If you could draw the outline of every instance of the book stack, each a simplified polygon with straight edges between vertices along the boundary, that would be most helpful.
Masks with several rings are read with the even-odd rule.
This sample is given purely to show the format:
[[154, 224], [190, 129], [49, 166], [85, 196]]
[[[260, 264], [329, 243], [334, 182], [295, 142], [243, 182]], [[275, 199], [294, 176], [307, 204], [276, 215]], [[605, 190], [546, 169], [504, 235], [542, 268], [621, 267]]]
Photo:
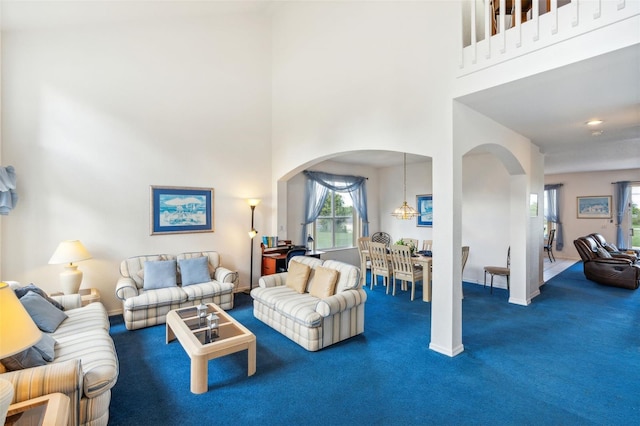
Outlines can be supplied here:
[[262, 236], [262, 241], [265, 247], [270, 248], [277, 247], [278, 245], [278, 237], [276, 236]]

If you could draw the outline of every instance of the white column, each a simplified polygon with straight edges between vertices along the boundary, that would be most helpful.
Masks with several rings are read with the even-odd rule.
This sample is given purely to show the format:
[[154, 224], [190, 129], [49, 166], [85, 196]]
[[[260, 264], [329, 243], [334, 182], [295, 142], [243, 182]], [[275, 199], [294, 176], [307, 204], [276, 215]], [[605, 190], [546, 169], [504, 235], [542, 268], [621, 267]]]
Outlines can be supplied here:
[[431, 339], [429, 348], [437, 352], [450, 356], [455, 356], [464, 350], [462, 341], [461, 244], [461, 209], [462, 179], [462, 160], [460, 155], [456, 155], [451, 130], [448, 141], [442, 141], [442, 148], [433, 160], [433, 194], [434, 204], [433, 251], [435, 255], [433, 259], [431, 322]]

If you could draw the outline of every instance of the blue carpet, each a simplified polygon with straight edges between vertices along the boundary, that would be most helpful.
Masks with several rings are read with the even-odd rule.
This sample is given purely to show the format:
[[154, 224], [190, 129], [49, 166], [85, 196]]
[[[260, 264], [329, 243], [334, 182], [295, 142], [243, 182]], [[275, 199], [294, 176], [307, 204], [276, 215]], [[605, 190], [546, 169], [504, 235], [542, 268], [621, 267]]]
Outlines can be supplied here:
[[[203, 424], [322, 425], [362, 424], [385, 425], [439, 424], [574, 425], [619, 425], [638, 424], [640, 416], [640, 292], [601, 286], [585, 279], [579, 262], [547, 283], [529, 307], [508, 304], [506, 290], [495, 289], [492, 295], [480, 285], [464, 283], [463, 340], [465, 351], [454, 359], [429, 350], [430, 304], [417, 300], [411, 303], [408, 292], [399, 291], [396, 297], [385, 294], [382, 284], [367, 293], [365, 333], [312, 354], [254, 318], [250, 295], [237, 294], [234, 309], [229, 312], [257, 336], [257, 374], [246, 377], [247, 357], [245, 352], [209, 361], [209, 392], [197, 396], [189, 392], [189, 359], [178, 342], [165, 345], [165, 325], [127, 332], [120, 316], [111, 317], [113, 335], [120, 362], [120, 377], [112, 392], [109, 425], [190, 425]], [[420, 285], [415, 298], [422, 298]]]

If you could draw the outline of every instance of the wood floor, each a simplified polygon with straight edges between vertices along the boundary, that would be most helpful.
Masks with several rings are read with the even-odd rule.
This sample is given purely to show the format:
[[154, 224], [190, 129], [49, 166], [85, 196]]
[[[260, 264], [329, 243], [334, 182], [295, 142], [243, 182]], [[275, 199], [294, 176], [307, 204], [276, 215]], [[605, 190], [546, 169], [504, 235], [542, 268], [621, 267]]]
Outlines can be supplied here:
[[555, 262], [550, 262], [546, 256], [543, 263], [543, 278], [544, 282], [546, 282], [553, 277], [557, 275], [563, 271], [577, 262], [577, 260], [556, 258]]

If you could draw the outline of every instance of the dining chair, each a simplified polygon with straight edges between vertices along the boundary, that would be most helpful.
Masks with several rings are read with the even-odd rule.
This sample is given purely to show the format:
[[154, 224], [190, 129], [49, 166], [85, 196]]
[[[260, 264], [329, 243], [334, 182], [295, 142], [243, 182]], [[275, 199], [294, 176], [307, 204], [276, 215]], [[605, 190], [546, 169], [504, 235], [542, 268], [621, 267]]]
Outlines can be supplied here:
[[510, 287], [510, 282], [509, 284], [510, 276], [510, 246], [508, 249], [506, 267], [500, 266], [484, 266], [484, 287], [486, 287], [486, 277], [488, 272], [491, 276], [491, 294], [493, 287], [494, 276], [506, 276], [507, 288], [509, 291]]
[[431, 251], [432, 249], [432, 241], [434, 240], [423, 240], [422, 250], [425, 251]]
[[[395, 284], [396, 280], [402, 280], [402, 290], [406, 290], [406, 282], [411, 282], [411, 301], [414, 301], [416, 283], [423, 280], [423, 268], [415, 265], [412, 257], [410, 248], [405, 245], [392, 245], [389, 247], [391, 255], [393, 274], [393, 288], [392, 295], [395, 296], [396, 285]], [[389, 287], [387, 287], [387, 295], [389, 291]]]
[[371, 262], [369, 250], [369, 246], [371, 241], [371, 237], [359, 237], [357, 241], [361, 265], [361, 276], [362, 282], [363, 287], [366, 287], [366, 271], [371, 269]]
[[417, 250], [418, 250], [419, 239], [409, 238], [402, 238], [402, 239], [406, 246], [407, 245], [413, 245], [414, 249]]
[[374, 242], [379, 242], [384, 243], [387, 247], [389, 246], [391, 242], [391, 235], [385, 232], [375, 232], [375, 233], [371, 235], [371, 241]]
[[387, 256], [387, 246], [383, 243], [375, 242], [371, 241], [369, 245], [369, 250], [371, 262], [371, 282], [370, 287], [373, 291], [373, 286], [377, 284], [377, 277], [382, 275], [384, 284], [388, 289], [389, 281], [393, 274], [392, 268]]
[[547, 243], [543, 247], [545, 252], [547, 252], [550, 262], [556, 261], [555, 260], [555, 258], [553, 254], [553, 250], [552, 247], [556, 230], [552, 228], [549, 232]]

